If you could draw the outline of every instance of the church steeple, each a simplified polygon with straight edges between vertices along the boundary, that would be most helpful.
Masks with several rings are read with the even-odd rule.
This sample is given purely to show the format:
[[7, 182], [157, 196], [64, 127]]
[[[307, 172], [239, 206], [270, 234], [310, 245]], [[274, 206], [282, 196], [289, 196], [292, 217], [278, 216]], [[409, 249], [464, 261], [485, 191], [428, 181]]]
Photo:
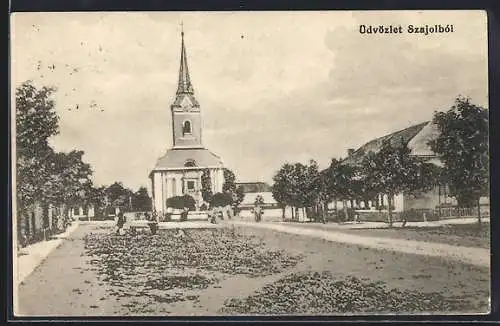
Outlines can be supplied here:
[[172, 118], [172, 126], [173, 142], [174, 148], [202, 148], [202, 138], [201, 121], [200, 106], [194, 95], [194, 91], [192, 86], [187, 63], [186, 49], [184, 41], [184, 32], [182, 29], [181, 34], [181, 49], [179, 73], [178, 84], [177, 90], [174, 102], [171, 106]]
[[178, 95], [183, 94], [194, 94], [194, 91], [191, 82], [188, 68], [186, 50], [184, 40], [184, 36], [183, 25], [181, 22], [181, 53], [179, 73], [178, 86], [176, 94]]

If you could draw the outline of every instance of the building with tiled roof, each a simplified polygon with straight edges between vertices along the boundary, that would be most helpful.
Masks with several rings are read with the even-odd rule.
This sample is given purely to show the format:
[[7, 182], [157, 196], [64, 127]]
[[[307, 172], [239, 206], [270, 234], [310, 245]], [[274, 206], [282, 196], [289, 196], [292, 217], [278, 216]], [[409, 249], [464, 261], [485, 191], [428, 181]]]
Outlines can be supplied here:
[[370, 152], [378, 152], [381, 148], [384, 143], [388, 141], [394, 146], [406, 145], [424, 129], [430, 122], [423, 122], [384, 136], [372, 140], [363, 145], [359, 148], [355, 150], [352, 149], [348, 150], [348, 156], [343, 162], [350, 165], [359, 165], [366, 154]]
[[[381, 148], [384, 142], [389, 142], [394, 146], [407, 146], [410, 150], [410, 155], [422, 158], [427, 162], [440, 166], [442, 165], [440, 159], [432, 150], [429, 145], [430, 141], [436, 138], [439, 134], [437, 127], [432, 121], [426, 121], [372, 140], [366, 143], [357, 149], [348, 149], [347, 157], [342, 162], [349, 165], [359, 166], [365, 156], [370, 152], [378, 152]], [[438, 206], [444, 204], [454, 204], [455, 200], [449, 196], [448, 191], [446, 187], [438, 187], [426, 193], [423, 193], [418, 196], [406, 196], [403, 194], [397, 194], [393, 200], [395, 211], [401, 211], [411, 209], [433, 209]], [[368, 209], [373, 209], [377, 207], [385, 207], [387, 204], [387, 195], [379, 195], [376, 199], [367, 202], [353, 201], [355, 208]]]
[[202, 123], [199, 103], [195, 96], [188, 69], [186, 50], [184, 39], [184, 32], [181, 32], [181, 52], [178, 85], [175, 98], [171, 106], [172, 128], [172, 138], [173, 146], [167, 150], [165, 154], [157, 160], [156, 164], [149, 175], [151, 181], [153, 202], [153, 209], [162, 214], [167, 212], [166, 201], [169, 197], [188, 195], [193, 196], [199, 208], [203, 201], [201, 194], [201, 178], [204, 172], [209, 172], [213, 193], [221, 192], [224, 180], [223, 171], [224, 165], [221, 158], [203, 146], [202, 139]]

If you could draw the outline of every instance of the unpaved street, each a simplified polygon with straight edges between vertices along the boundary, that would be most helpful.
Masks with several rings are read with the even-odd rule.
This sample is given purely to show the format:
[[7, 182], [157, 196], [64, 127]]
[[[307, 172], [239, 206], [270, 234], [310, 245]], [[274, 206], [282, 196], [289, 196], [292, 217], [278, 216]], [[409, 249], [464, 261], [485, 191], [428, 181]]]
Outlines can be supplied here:
[[[109, 227], [82, 224], [60, 247], [50, 254], [47, 258], [19, 287], [19, 314], [34, 316], [173, 315], [213, 315], [239, 313], [255, 313], [265, 309], [266, 313], [312, 313], [329, 309], [330, 313], [390, 312], [383, 301], [390, 297], [394, 305], [408, 297], [421, 298], [420, 302], [400, 304], [414, 312], [440, 313], [432, 309], [445, 309], [447, 314], [459, 311], [484, 312], [488, 310], [489, 286], [489, 268], [460, 263], [441, 257], [432, 257], [365, 248], [356, 245], [335, 243], [320, 239], [277, 232], [272, 230], [238, 227], [225, 233], [211, 232], [209, 243], [202, 235], [210, 231], [186, 231], [196, 242], [182, 246], [183, 241], [174, 239], [163, 230], [154, 238], [144, 235], [119, 238], [108, 238]], [[94, 251], [102, 253], [88, 256], [84, 239], [86, 235], [94, 242]], [[107, 242], [115, 246], [116, 258], [100, 247]], [[316, 286], [325, 286], [331, 294], [329, 298], [323, 296]], [[366, 293], [373, 292], [373, 297], [359, 297], [358, 288]], [[291, 299], [295, 296], [306, 299], [286, 301], [283, 290]], [[303, 277], [308, 277], [311, 287], [304, 286]], [[331, 298], [354, 301], [332, 303]], [[311, 273], [328, 273], [322, 276], [306, 276]], [[242, 239], [249, 239], [251, 245], [245, 247]], [[235, 251], [240, 248], [248, 248], [240, 255]], [[331, 289], [336, 283], [343, 289]], [[276, 263], [270, 268], [268, 259]], [[197, 250], [207, 252], [200, 256]], [[377, 286], [382, 283], [386, 290]], [[390, 292], [397, 289], [401, 294]], [[301, 257], [295, 264], [295, 257]], [[116, 267], [124, 264], [125, 268]]]

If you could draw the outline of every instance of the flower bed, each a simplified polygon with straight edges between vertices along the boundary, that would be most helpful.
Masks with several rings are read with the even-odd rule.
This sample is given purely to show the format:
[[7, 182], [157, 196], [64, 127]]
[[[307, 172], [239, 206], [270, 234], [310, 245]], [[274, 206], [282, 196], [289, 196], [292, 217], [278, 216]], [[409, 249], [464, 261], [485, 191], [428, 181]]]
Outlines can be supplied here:
[[[422, 293], [414, 291], [403, 291], [395, 289], [389, 289], [379, 282], [366, 282], [354, 277], [339, 280], [327, 272], [320, 273], [316, 272], [293, 274], [276, 282], [266, 286], [255, 294], [243, 299], [228, 299], [220, 312], [227, 314], [344, 314], [396, 313], [401, 314], [420, 312], [463, 312], [471, 308], [466, 298], [447, 298], [438, 293]], [[483, 301], [483, 311], [488, 304]]]
[[[196, 229], [194, 230], [162, 230], [155, 236], [144, 234], [118, 236], [113, 234], [90, 234], [85, 237], [85, 246], [87, 254], [93, 258], [90, 262], [97, 271], [101, 279], [113, 288], [111, 294], [115, 296], [138, 296], [147, 297], [156, 302], [165, 300], [173, 302], [195, 299], [189, 290], [205, 288], [219, 281], [218, 277], [226, 275], [245, 275], [249, 277], [259, 277], [281, 272], [296, 265], [302, 257], [289, 255], [282, 250], [271, 250], [258, 238], [238, 235], [234, 230], [224, 229]], [[173, 294], [168, 291], [177, 290], [187, 290], [182, 296], [177, 291]]]

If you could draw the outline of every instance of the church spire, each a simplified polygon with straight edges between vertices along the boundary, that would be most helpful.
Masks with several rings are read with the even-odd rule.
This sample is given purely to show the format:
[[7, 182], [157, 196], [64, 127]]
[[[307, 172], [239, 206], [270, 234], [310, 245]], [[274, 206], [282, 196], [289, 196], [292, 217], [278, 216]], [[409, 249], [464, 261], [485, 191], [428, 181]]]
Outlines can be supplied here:
[[179, 78], [178, 83], [177, 94], [193, 94], [194, 92], [191, 82], [187, 63], [187, 59], [185, 46], [184, 41], [184, 34], [183, 25], [181, 21], [181, 53], [179, 73]]

